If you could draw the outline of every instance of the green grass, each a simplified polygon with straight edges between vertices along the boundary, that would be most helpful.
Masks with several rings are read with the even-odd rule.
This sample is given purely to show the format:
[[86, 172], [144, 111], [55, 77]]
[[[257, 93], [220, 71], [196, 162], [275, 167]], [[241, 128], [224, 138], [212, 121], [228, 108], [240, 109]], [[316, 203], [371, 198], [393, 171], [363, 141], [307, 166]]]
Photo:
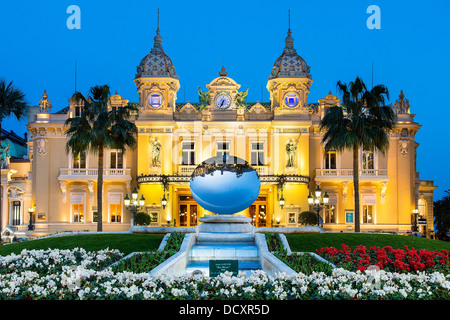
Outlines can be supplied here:
[[286, 235], [291, 251], [296, 252], [315, 252], [315, 250], [324, 247], [334, 247], [340, 250], [343, 243], [349, 246], [353, 249], [359, 245], [363, 245], [367, 247], [375, 246], [379, 247], [390, 246], [396, 249], [403, 249], [405, 245], [409, 248], [435, 250], [439, 250], [444, 249], [450, 252], [450, 243], [448, 242], [423, 238], [399, 235], [379, 234], [367, 234], [361, 233], [357, 234], [353, 233], [322, 233], [318, 234], [288, 234]]
[[108, 248], [111, 249], [116, 249], [126, 254], [133, 252], [152, 250], [157, 250], [165, 234], [147, 234], [95, 234], [93, 235], [64, 236], [49, 238], [32, 240], [0, 246], [0, 255], [5, 256], [13, 253], [18, 254], [24, 249], [30, 250], [34, 249], [38, 250], [55, 249], [72, 249], [78, 247], [83, 248], [87, 251], [96, 251]]

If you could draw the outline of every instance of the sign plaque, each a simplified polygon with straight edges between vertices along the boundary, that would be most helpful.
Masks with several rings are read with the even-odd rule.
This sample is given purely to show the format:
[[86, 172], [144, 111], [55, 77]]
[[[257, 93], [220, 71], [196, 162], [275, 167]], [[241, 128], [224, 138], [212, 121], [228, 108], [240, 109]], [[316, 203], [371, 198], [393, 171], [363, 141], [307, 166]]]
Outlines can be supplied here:
[[209, 276], [211, 277], [215, 277], [227, 271], [233, 273], [233, 277], [238, 275], [238, 260], [209, 260]]

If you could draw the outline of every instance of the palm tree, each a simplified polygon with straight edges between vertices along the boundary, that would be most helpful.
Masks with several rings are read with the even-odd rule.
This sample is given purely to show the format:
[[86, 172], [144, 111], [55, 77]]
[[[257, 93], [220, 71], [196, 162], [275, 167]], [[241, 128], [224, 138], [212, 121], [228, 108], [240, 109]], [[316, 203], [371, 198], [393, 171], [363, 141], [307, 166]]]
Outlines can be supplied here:
[[[21, 90], [14, 87], [12, 82], [8, 83], [4, 80], [0, 80], [0, 133], [3, 119], [13, 115], [20, 121], [24, 118], [27, 112], [27, 104], [25, 100], [25, 94]], [[2, 215], [0, 213], [0, 226], [2, 225], [1, 218]], [[0, 234], [0, 242], [2, 240]], [[3, 201], [7, 201], [4, 198]], [[0, 207], [2, 205], [0, 201]]]
[[66, 143], [66, 153], [72, 152], [74, 156], [79, 155], [88, 151], [98, 154], [97, 206], [98, 210], [97, 227], [97, 231], [102, 231], [102, 200], [103, 178], [103, 161], [105, 148], [118, 149], [124, 153], [127, 147], [134, 148], [136, 144], [137, 129], [134, 123], [128, 120], [130, 118], [131, 112], [137, 110], [135, 107], [129, 106], [120, 107], [115, 110], [108, 110], [108, 103], [110, 96], [110, 89], [108, 85], [95, 86], [90, 89], [89, 96], [85, 97], [79, 92], [74, 93], [74, 99], [82, 105], [82, 109], [81, 116], [67, 119], [65, 123], [68, 128], [65, 133], [69, 140]]
[[0, 80], [0, 131], [1, 129], [1, 125], [4, 118], [14, 115], [19, 121], [23, 119], [26, 114], [27, 110], [27, 104], [25, 100], [25, 94], [21, 90], [14, 87], [11, 81], [8, 85], [5, 80]]
[[389, 135], [388, 131], [392, 129], [396, 120], [396, 116], [392, 108], [385, 105], [385, 101], [389, 99], [389, 93], [387, 88], [383, 85], [378, 85], [374, 87], [369, 91], [361, 78], [356, 77], [355, 81], [351, 81], [348, 85], [339, 81], [337, 83], [337, 89], [342, 95], [342, 101], [341, 106], [333, 106], [327, 109], [325, 114], [320, 123], [320, 129], [327, 129], [321, 141], [325, 144], [325, 151], [335, 150], [340, 151], [349, 150], [353, 151], [353, 174], [355, 205], [355, 232], [360, 232], [359, 166], [359, 152], [360, 148], [367, 150], [377, 150], [384, 154], [389, 149]]

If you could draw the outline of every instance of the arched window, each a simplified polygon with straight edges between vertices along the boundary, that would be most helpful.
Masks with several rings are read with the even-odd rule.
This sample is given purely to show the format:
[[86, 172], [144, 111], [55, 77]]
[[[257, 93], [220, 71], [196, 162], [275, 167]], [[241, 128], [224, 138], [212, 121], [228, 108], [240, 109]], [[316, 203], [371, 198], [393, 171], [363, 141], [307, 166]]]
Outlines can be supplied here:
[[419, 198], [418, 202], [418, 206], [419, 214], [422, 218], [426, 218], [427, 214], [427, 206], [426, 202], [423, 198]]

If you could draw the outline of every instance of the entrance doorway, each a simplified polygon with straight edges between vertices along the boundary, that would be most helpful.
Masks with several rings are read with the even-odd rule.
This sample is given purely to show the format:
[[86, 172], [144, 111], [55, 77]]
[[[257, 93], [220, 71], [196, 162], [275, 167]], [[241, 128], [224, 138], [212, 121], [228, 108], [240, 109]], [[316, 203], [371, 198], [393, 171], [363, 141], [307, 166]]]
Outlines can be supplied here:
[[197, 226], [198, 222], [198, 205], [195, 201], [192, 196], [186, 195], [179, 195], [179, 225], [181, 226], [192, 227]]
[[249, 217], [253, 219], [251, 223], [256, 227], [266, 227], [268, 218], [267, 217], [267, 197], [263, 196], [259, 196], [255, 201], [249, 208], [248, 210], [249, 214]]

